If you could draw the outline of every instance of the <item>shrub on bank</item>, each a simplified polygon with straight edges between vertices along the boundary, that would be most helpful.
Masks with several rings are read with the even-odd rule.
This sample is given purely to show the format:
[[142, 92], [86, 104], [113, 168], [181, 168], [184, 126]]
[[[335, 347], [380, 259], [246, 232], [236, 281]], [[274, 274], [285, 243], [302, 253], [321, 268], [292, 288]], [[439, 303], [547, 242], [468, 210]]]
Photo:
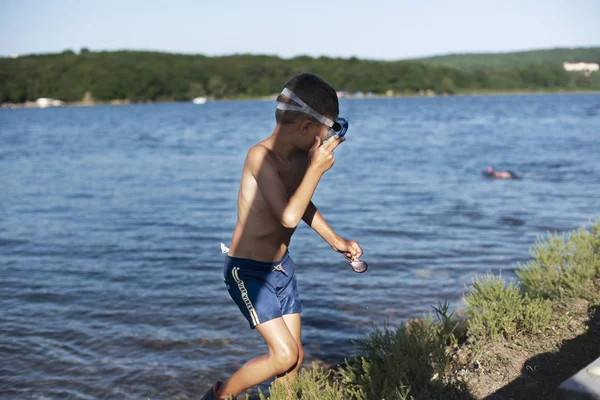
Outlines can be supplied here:
[[535, 247], [531, 252], [533, 258], [525, 265], [520, 265], [515, 274], [521, 279], [523, 291], [533, 297], [556, 299], [565, 297], [570, 298], [584, 298], [589, 299], [593, 291], [593, 277], [600, 277], [600, 218], [592, 227], [591, 232], [582, 229], [572, 232], [565, 241], [564, 235], [557, 235], [548, 234], [548, 238], [538, 240]]
[[[518, 335], [534, 335], [543, 332], [551, 324], [553, 301], [565, 298], [588, 298], [600, 295], [593, 279], [600, 280], [600, 218], [588, 231], [581, 229], [571, 233], [565, 241], [564, 236], [549, 234], [547, 238], [539, 240], [531, 252], [533, 259], [525, 265], [519, 265], [516, 274], [522, 282], [507, 282], [501, 277], [487, 275], [476, 279], [465, 295], [467, 333], [462, 329], [461, 323], [448, 312], [448, 303], [443, 303], [434, 308], [440, 322], [435, 322], [431, 316], [418, 320], [410, 320], [406, 325], [395, 328], [376, 329], [358, 341], [363, 355], [334, 370], [324, 371], [318, 367], [308, 370], [302, 370], [297, 381], [290, 387], [291, 393], [302, 399], [320, 399], [324, 400], [353, 399], [359, 400], [380, 399], [392, 400], [461, 398], [467, 393], [451, 376], [448, 345], [457, 343], [468, 335], [480, 343], [505, 337], [509, 339]], [[270, 400], [286, 400], [290, 399], [288, 388], [274, 384], [271, 390]]]
[[375, 399], [409, 399], [415, 392], [428, 398], [438, 398], [444, 388], [449, 357], [446, 351], [447, 342], [452, 341], [453, 332], [446, 329], [443, 324], [434, 322], [431, 316], [420, 320], [411, 320], [404, 326], [394, 329], [387, 327], [382, 330], [377, 329], [359, 342], [364, 356], [347, 365], [341, 372], [342, 380], [350, 398], [362, 400]]
[[532, 299], [526, 294], [522, 294], [520, 286], [512, 281], [507, 284], [502, 277], [490, 276], [485, 276], [474, 281], [470, 292], [465, 295], [468, 319], [468, 333], [479, 340], [496, 339], [501, 336], [511, 338], [520, 333], [536, 333], [544, 330], [550, 322], [552, 311], [552, 305], [550, 301], [536, 298]]
[[[332, 379], [333, 371], [324, 371], [323, 368], [314, 363], [311, 368], [301, 370], [297, 380], [287, 385], [274, 383], [271, 387], [269, 399], [274, 400], [289, 400], [291, 394], [291, 399], [296, 398], [304, 400], [348, 400], [347, 391], [340, 382]], [[267, 398], [264, 394], [260, 393], [260, 400], [266, 400]]]

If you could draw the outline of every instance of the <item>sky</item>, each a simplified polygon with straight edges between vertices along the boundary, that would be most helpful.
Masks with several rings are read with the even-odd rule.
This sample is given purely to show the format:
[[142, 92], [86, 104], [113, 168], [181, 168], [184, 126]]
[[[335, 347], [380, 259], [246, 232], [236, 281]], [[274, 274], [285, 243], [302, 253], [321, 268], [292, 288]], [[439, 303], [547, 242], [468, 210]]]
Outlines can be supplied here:
[[300, 55], [393, 60], [443, 54], [471, 52], [500, 52], [561, 47], [600, 46], [600, 0], [460, 0], [454, 1], [356, 0], [255, 0], [237, 1], [173, 0], [169, 1], [141, 0], [0, 0], [0, 56], [61, 52], [69, 48], [76, 52], [85, 47], [92, 51], [125, 49], [132, 50], [149, 50], [192, 54], [223, 55], [238, 53], [267, 54], [288, 58]]

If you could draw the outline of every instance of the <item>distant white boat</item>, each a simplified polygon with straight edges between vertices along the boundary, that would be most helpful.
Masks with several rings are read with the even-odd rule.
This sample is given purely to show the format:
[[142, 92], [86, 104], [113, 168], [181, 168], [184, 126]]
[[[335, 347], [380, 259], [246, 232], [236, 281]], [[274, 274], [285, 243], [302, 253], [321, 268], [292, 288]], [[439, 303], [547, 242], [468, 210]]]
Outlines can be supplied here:
[[53, 99], [49, 98], [40, 98], [36, 100], [36, 102], [37, 106], [41, 108], [54, 107], [58, 107], [63, 105], [64, 103], [60, 100]]
[[205, 104], [207, 102], [207, 98], [205, 97], [197, 97], [192, 100], [192, 102], [195, 104]]

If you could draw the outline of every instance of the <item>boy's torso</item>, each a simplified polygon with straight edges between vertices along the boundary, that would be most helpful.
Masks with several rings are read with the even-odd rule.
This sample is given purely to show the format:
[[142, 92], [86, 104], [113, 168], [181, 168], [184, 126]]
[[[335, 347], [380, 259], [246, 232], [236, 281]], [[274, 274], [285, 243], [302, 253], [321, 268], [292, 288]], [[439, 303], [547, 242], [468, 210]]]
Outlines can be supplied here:
[[[233, 239], [230, 254], [236, 257], [246, 258], [267, 262], [281, 259], [286, 252], [295, 229], [285, 228], [275, 215], [258, 187], [256, 180], [252, 173], [244, 167], [238, 194], [238, 220]], [[308, 157], [306, 153], [297, 153], [293, 160], [287, 160], [275, 153], [261, 143], [257, 146], [263, 146], [268, 150], [267, 155], [275, 167], [287, 193], [288, 199], [295, 193], [303, 178], [308, 165]]]

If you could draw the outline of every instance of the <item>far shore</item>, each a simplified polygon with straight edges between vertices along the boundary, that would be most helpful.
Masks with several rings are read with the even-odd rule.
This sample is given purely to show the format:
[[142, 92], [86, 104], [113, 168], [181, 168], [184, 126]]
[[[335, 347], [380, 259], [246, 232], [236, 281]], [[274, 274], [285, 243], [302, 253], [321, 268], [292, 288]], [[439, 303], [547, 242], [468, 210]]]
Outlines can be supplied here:
[[[347, 99], [351, 100], [360, 99], [415, 98], [448, 97], [492, 96], [529, 95], [575, 94], [600, 94], [599, 90], [516, 90], [512, 91], [502, 90], [472, 90], [462, 89], [452, 93], [436, 93], [430, 90], [417, 93], [395, 93], [391, 95], [385, 94], [363, 94], [359, 95], [351, 94], [340, 95], [340, 99]], [[115, 105], [149, 104], [172, 103], [191, 103], [191, 100], [184, 101], [171, 99], [157, 100], [131, 101], [127, 99], [115, 99], [108, 101], [97, 101], [93, 100], [89, 101], [64, 102], [59, 106], [45, 107], [41, 107], [34, 101], [28, 101], [21, 103], [1, 103], [0, 108], [8, 109], [33, 108], [74, 107], [83, 107]], [[207, 97], [208, 102], [236, 101], [259, 100], [267, 101], [276, 99], [277, 94], [265, 96], [238, 96], [219, 98]]]

